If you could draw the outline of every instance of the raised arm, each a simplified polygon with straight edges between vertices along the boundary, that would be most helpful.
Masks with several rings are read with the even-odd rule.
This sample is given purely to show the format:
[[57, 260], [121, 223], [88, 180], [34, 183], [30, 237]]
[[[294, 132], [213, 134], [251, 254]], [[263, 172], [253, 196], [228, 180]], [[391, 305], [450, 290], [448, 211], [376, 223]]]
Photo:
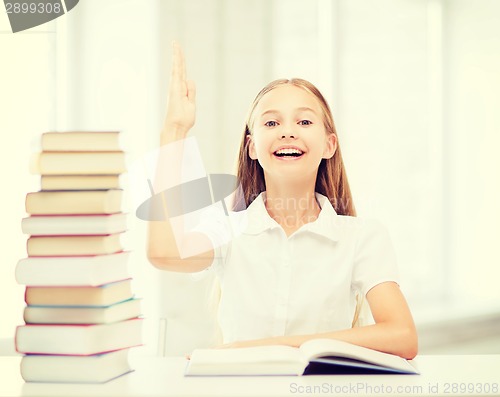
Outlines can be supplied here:
[[[168, 217], [166, 206], [164, 204], [164, 211], [167, 221], [149, 221], [147, 251], [149, 262], [159, 269], [181, 272], [193, 272], [200, 271], [209, 266], [213, 261], [214, 253], [210, 240], [204, 235], [200, 233], [189, 233], [185, 235], [175, 234]], [[195, 120], [195, 83], [186, 79], [186, 69], [184, 55], [179, 45], [173, 42], [173, 61], [168, 94], [168, 98], [165, 121], [160, 136], [160, 145], [163, 146], [175, 143], [178, 155], [183, 154], [183, 141], [194, 124]], [[181, 182], [181, 168], [180, 161], [171, 161], [171, 159], [160, 159], [156, 175], [156, 179], [164, 178], [167, 171], [169, 180]], [[186, 257], [180, 253], [191, 252], [200, 253]], [[168, 169], [161, 164], [169, 163]]]

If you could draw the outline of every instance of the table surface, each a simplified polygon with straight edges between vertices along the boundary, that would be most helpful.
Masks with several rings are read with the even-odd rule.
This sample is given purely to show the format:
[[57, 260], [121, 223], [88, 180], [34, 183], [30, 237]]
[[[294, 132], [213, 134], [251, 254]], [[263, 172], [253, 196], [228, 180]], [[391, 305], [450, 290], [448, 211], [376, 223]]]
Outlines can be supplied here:
[[500, 355], [451, 355], [447, 356], [419, 356], [414, 361], [422, 375], [364, 375], [294, 376], [258, 376], [184, 377], [186, 362], [185, 358], [177, 357], [131, 357], [131, 363], [135, 371], [104, 384], [74, 384], [24, 383], [19, 372], [20, 357], [0, 357], [0, 396], [140, 396], [274, 396], [354, 396], [378, 395], [413, 396], [500, 395]]

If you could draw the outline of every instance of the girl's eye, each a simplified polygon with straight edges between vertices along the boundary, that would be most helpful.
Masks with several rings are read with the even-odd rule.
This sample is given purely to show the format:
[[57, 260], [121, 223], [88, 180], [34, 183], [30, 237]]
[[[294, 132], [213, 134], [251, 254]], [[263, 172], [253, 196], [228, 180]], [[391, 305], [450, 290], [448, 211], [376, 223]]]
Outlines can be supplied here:
[[266, 121], [265, 126], [270, 127], [275, 127], [279, 124], [275, 121], [272, 120], [267, 122]]
[[297, 124], [302, 125], [309, 125], [314, 124], [309, 120], [302, 120]]

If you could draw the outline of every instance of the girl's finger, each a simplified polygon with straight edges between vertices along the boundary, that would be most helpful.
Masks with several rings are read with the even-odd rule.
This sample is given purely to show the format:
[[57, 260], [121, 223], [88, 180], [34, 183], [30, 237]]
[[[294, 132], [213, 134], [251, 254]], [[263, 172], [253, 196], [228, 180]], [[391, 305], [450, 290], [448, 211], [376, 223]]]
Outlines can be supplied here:
[[173, 55], [172, 62], [172, 66], [171, 77], [172, 81], [176, 80], [181, 79], [181, 67], [182, 69], [181, 60], [180, 47], [176, 41], [175, 40], [172, 44]]
[[184, 81], [185, 72], [183, 72], [183, 58], [182, 51], [179, 45], [176, 41], [172, 41], [172, 47], [173, 53], [172, 64], [171, 77], [169, 87], [170, 96], [176, 97], [180, 95], [183, 96], [187, 96], [188, 94], [185, 79]]
[[180, 71], [179, 69], [180, 74], [180, 78], [184, 81], [186, 80], [186, 69], [185, 58], [184, 53], [181, 46], [177, 43], [177, 47], [179, 56], [179, 61]]
[[175, 41], [173, 41], [173, 55], [172, 76], [172, 80], [176, 80], [185, 81], [186, 77], [186, 73], [185, 60], [184, 55], [182, 49], [179, 44]]
[[186, 81], [187, 91], [187, 96], [189, 101], [193, 103], [195, 102], [196, 96], [196, 89], [194, 81], [190, 80], [188, 80]]

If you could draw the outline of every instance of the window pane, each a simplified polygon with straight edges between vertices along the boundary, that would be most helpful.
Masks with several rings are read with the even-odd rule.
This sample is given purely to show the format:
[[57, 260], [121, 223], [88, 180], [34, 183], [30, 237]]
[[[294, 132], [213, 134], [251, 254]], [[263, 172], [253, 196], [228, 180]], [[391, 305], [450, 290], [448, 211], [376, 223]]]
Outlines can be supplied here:
[[39, 189], [38, 177], [29, 174], [29, 161], [31, 153], [35, 151], [35, 139], [41, 132], [50, 130], [54, 123], [54, 70], [53, 66], [54, 52], [54, 34], [48, 33], [15, 34], [7, 33], [0, 35], [0, 46], [3, 55], [0, 65], [0, 84], [2, 88], [0, 96], [0, 107], [2, 115], [0, 119], [0, 131], [2, 132], [3, 148], [0, 158], [0, 179], [2, 183], [1, 229], [0, 236], [2, 255], [2, 262], [0, 268], [0, 302], [2, 302], [2, 320], [0, 324], [0, 338], [13, 337], [15, 325], [22, 324], [24, 286], [16, 285], [14, 272], [17, 261], [26, 256], [25, 244], [26, 238], [21, 231], [21, 219], [25, 216], [24, 201], [27, 192]]

